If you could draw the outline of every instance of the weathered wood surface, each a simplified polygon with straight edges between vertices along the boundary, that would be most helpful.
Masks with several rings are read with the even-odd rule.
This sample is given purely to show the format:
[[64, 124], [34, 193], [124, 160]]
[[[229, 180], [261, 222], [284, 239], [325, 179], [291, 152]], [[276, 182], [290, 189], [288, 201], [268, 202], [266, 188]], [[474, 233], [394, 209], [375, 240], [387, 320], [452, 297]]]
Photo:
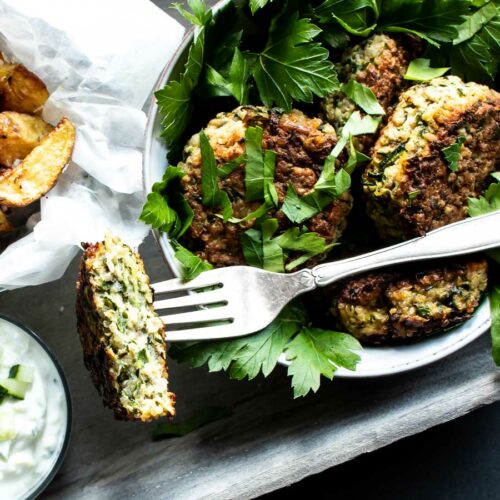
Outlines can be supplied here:
[[[284, 368], [278, 369], [271, 377], [250, 382], [231, 381], [223, 374], [210, 374], [204, 369], [193, 370], [171, 362], [171, 384], [178, 397], [178, 419], [182, 420], [209, 405], [230, 406], [234, 412], [232, 416], [209, 425], [183, 438], [152, 442], [152, 425], [115, 422], [110, 411], [103, 408], [84, 366], [75, 327], [74, 306], [74, 283], [77, 266], [75, 262], [60, 282], [39, 287], [0, 294], [0, 311], [26, 323], [46, 339], [58, 356], [68, 376], [73, 396], [74, 415], [71, 448], [61, 472], [43, 497], [58, 499], [199, 499], [252, 498], [295, 482], [305, 477], [446, 421], [456, 418], [478, 407], [500, 399], [500, 375], [491, 361], [489, 340], [487, 335], [452, 356], [433, 365], [406, 374], [371, 380], [337, 380], [324, 384], [318, 394], [294, 402]], [[141, 250], [153, 280], [166, 279], [167, 272], [155, 243], [150, 237]], [[167, 0], [155, 0], [156, 4], [165, 9], [172, 3]]]
[[[74, 429], [70, 451], [62, 470], [44, 497], [71, 499], [111, 499], [148, 498], [197, 499], [251, 498], [297, 481], [305, 477], [456, 417], [500, 398], [500, 375], [491, 361], [489, 340], [487, 335], [445, 360], [410, 373], [373, 380], [336, 380], [332, 383], [324, 383], [318, 394], [299, 400], [293, 401], [284, 369], [278, 369], [269, 379], [250, 382], [231, 381], [223, 374], [210, 374], [204, 369], [193, 370], [171, 362], [171, 381], [173, 390], [178, 394], [178, 417], [180, 421], [208, 405], [231, 406], [234, 411], [232, 416], [209, 425], [185, 437], [156, 442], [151, 439], [152, 425], [114, 422], [111, 412], [103, 408], [83, 364], [73, 313], [76, 261], [62, 281], [32, 289], [27, 289], [0, 294], [0, 310], [26, 323], [45, 338], [58, 355], [68, 376], [74, 399]], [[164, 279], [167, 272], [154, 242], [150, 237], [141, 250], [153, 280]]]

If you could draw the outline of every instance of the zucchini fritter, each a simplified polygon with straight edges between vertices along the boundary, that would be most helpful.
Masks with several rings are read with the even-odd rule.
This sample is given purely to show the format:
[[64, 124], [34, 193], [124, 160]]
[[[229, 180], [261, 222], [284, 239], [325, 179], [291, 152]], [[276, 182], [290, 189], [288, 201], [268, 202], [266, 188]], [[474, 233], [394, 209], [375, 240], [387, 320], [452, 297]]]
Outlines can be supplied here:
[[[373, 150], [372, 160], [363, 175], [364, 187], [369, 215], [375, 222], [381, 237], [388, 241], [406, 239], [423, 235], [429, 231], [460, 220], [467, 216], [467, 200], [481, 195], [490, 183], [489, 174], [499, 168], [500, 138], [500, 94], [488, 87], [471, 82], [465, 83], [455, 76], [434, 79], [426, 84], [416, 85], [403, 93], [386, 127], [382, 130]], [[461, 147], [456, 171], [451, 168], [442, 150], [465, 141]]]
[[168, 391], [168, 374], [166, 362], [166, 347], [164, 325], [152, 307], [153, 295], [142, 261], [139, 256], [117, 238], [108, 236], [104, 242], [85, 246], [77, 287], [77, 325], [84, 353], [84, 362], [106, 406], [112, 408], [117, 419], [149, 421], [166, 415], [174, 415], [175, 395]]
[[[364, 85], [372, 90], [387, 114], [395, 102], [400, 92], [408, 86], [408, 82], [403, 78], [407, 70], [409, 63], [418, 51], [418, 47], [414, 41], [408, 37], [404, 38], [396, 38], [383, 34], [375, 34], [358, 44], [345, 51], [336, 67], [341, 82], [346, 83], [350, 80], [354, 80]], [[343, 127], [352, 113], [358, 109], [355, 103], [339, 91], [327, 96], [322, 104], [327, 120], [334, 126], [337, 131]], [[357, 148], [368, 152], [375, 140], [376, 135], [367, 135], [356, 138]]]
[[414, 340], [451, 328], [469, 319], [479, 305], [480, 299], [487, 286], [487, 262], [483, 260], [468, 260], [460, 263], [448, 264], [431, 269], [407, 267], [395, 272], [372, 273], [351, 279], [322, 292], [323, 307], [330, 322], [334, 321], [365, 344], [383, 344]]
[[[207, 125], [204, 131], [213, 148], [218, 168], [241, 156], [245, 150], [245, 135], [248, 127], [261, 127], [263, 131], [263, 150], [273, 150], [277, 155], [274, 181], [280, 205], [284, 201], [289, 185], [293, 185], [298, 195], [303, 196], [311, 192], [321, 173], [325, 160], [337, 142], [337, 137], [332, 126], [318, 118], [308, 118], [302, 111], [292, 110], [289, 114], [277, 109], [269, 109], [262, 107], [242, 106], [229, 113], [221, 113]], [[184, 161], [178, 165], [187, 174], [181, 181], [185, 198], [195, 214], [193, 221], [183, 242], [200, 257], [217, 267], [245, 264], [240, 242], [240, 235], [255, 224], [255, 218], [238, 224], [229, 222], [224, 223], [218, 215], [219, 210], [202, 205], [201, 167], [202, 163], [199, 133], [189, 140], [184, 150]], [[346, 219], [352, 205], [351, 195], [347, 192], [304, 223], [308, 230], [323, 236], [328, 244], [337, 240], [345, 227]], [[259, 207], [260, 201], [245, 201], [245, 167], [243, 163], [227, 176], [219, 180], [219, 187], [226, 191], [232, 204], [234, 217], [242, 219]], [[283, 212], [271, 209], [267, 215], [278, 218], [281, 230], [290, 227], [290, 223]]]

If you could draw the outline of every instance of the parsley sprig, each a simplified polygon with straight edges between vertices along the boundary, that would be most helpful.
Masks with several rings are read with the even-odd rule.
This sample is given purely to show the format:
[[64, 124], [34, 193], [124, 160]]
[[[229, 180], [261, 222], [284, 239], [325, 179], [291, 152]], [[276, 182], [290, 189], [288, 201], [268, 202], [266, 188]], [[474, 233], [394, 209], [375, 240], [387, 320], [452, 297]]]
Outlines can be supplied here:
[[194, 367], [200, 367], [207, 364], [210, 372], [227, 371], [231, 378], [239, 380], [247, 379], [252, 380], [260, 374], [266, 377], [273, 371], [283, 353], [289, 363], [288, 374], [291, 378], [291, 383], [295, 398], [304, 396], [311, 392], [316, 392], [320, 385], [321, 377], [332, 379], [339, 367], [354, 370], [360, 358], [356, 351], [361, 349], [360, 344], [352, 337], [346, 334], [333, 331], [315, 329], [308, 326], [309, 319], [300, 303], [292, 303], [284, 309], [277, 319], [259, 333], [236, 340], [174, 344], [170, 348], [170, 355], [181, 362], [188, 362]]
[[[469, 199], [468, 208], [469, 215], [473, 217], [500, 210], [500, 172], [495, 172], [492, 176], [496, 182], [492, 183], [487, 190], [484, 196], [477, 199]], [[492, 350], [493, 358], [497, 366], [500, 366], [500, 282], [494, 282], [490, 287], [489, 300], [490, 298], [491, 324]], [[500, 250], [496, 249], [487, 253], [500, 265]], [[496, 274], [498, 277], [498, 269]]]

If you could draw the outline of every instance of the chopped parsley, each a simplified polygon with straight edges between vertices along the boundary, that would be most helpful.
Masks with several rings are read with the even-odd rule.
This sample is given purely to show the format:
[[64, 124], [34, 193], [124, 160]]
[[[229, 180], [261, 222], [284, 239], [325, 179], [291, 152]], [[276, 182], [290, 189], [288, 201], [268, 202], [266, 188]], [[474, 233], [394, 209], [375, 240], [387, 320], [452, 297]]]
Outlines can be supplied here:
[[241, 235], [241, 243], [246, 262], [252, 266], [275, 272], [291, 271], [314, 257], [328, 252], [334, 245], [326, 243], [326, 239], [313, 232], [309, 232], [306, 228], [293, 227], [288, 229], [280, 235], [274, 236], [278, 229], [278, 219], [266, 219], [260, 223], [260, 228], [253, 227]]
[[295, 398], [304, 396], [319, 389], [321, 376], [331, 380], [339, 367], [354, 371], [360, 358], [356, 352], [362, 348], [357, 340], [344, 333], [307, 327], [309, 320], [302, 305], [296, 301], [285, 308], [275, 321], [257, 334], [234, 340], [190, 343], [176, 343], [171, 346], [169, 352], [172, 357], [181, 362], [189, 362], [194, 368], [208, 364], [208, 368], [211, 372], [220, 371], [227, 371], [231, 378], [239, 380], [247, 379], [252, 380], [260, 374], [266, 377], [274, 370], [283, 351], [290, 364], [288, 371]]
[[[468, 204], [468, 212], [471, 217], [482, 215], [500, 210], [500, 172], [496, 172], [491, 175], [497, 182], [490, 185], [484, 196], [477, 199], [469, 199]], [[491, 322], [492, 352], [493, 358], [497, 366], [500, 366], [500, 283], [496, 282], [491, 287], [489, 297], [491, 316]], [[488, 251], [488, 255], [498, 263], [500, 263], [500, 249]], [[499, 276], [497, 271], [496, 276]]]
[[459, 163], [461, 151], [462, 147], [466, 140], [466, 137], [463, 135], [461, 135], [454, 144], [447, 147], [442, 150], [444, 156], [448, 164], [449, 169], [453, 172], [458, 171], [459, 167]]
[[450, 70], [450, 67], [437, 68], [433, 68], [430, 66], [431, 62], [430, 59], [421, 58], [417, 58], [410, 62], [409, 66], [405, 75], [404, 74], [404, 79], [409, 80], [420, 82], [426, 82], [438, 77], [442, 76]]
[[385, 111], [384, 110], [378, 101], [373, 91], [369, 88], [353, 79], [350, 79], [348, 82], [341, 85], [341, 91], [366, 113], [372, 115], [384, 115]]

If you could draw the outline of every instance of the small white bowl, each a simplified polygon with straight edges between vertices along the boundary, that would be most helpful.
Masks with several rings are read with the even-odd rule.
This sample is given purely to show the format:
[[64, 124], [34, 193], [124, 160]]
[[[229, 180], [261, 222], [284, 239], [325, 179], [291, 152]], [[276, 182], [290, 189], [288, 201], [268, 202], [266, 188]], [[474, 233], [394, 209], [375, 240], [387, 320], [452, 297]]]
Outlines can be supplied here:
[[[42, 468], [38, 463], [33, 471], [25, 469], [24, 475], [30, 477], [24, 490], [18, 500], [33, 500], [39, 497], [52, 481], [60, 469], [62, 465], [69, 447], [72, 424], [72, 404], [70, 391], [66, 377], [55, 355], [43, 340], [28, 327], [0, 313], [0, 328], [14, 328], [13, 336], [9, 338], [10, 342], [20, 342], [28, 347], [29, 352], [35, 352], [38, 360], [37, 370], [40, 375], [35, 380], [33, 387], [43, 391], [47, 398], [46, 420], [48, 428], [49, 422], [53, 425], [60, 421], [61, 425], [56, 438], [45, 434], [38, 444], [38, 450], [51, 449], [51, 455], [47, 459], [46, 465]], [[55, 405], [54, 401], [59, 401], [61, 412], [61, 420], [55, 412], [50, 408], [50, 401]], [[2, 483], [0, 479], [0, 498], [7, 498], [2, 494]]]
[[[365, 347], [361, 354], [361, 360], [355, 372], [340, 368], [335, 376], [347, 378], [360, 378], [381, 376], [403, 372], [426, 365], [443, 358], [467, 345], [489, 329], [491, 323], [488, 300], [485, 299], [472, 318], [460, 326], [441, 334], [432, 336], [417, 343], [392, 347]], [[161, 129], [161, 119], [156, 101], [153, 99], [148, 115], [145, 139], [145, 147], [143, 163], [143, 171], [144, 187], [146, 194], [150, 191], [153, 184], [161, 179], [165, 171], [167, 150], [165, 143], [160, 137]], [[171, 78], [175, 78], [180, 74], [187, 56], [187, 51], [193, 39], [193, 32], [189, 31], [186, 35], [173, 58], [164, 69], [155, 87], [155, 91], [162, 89]], [[154, 231], [155, 236], [164, 257], [169, 267], [176, 276], [180, 276], [180, 269], [169, 241], [165, 234]], [[216, 9], [221, 8], [227, 1], [217, 4]], [[283, 355], [279, 362], [286, 365], [286, 360]]]

